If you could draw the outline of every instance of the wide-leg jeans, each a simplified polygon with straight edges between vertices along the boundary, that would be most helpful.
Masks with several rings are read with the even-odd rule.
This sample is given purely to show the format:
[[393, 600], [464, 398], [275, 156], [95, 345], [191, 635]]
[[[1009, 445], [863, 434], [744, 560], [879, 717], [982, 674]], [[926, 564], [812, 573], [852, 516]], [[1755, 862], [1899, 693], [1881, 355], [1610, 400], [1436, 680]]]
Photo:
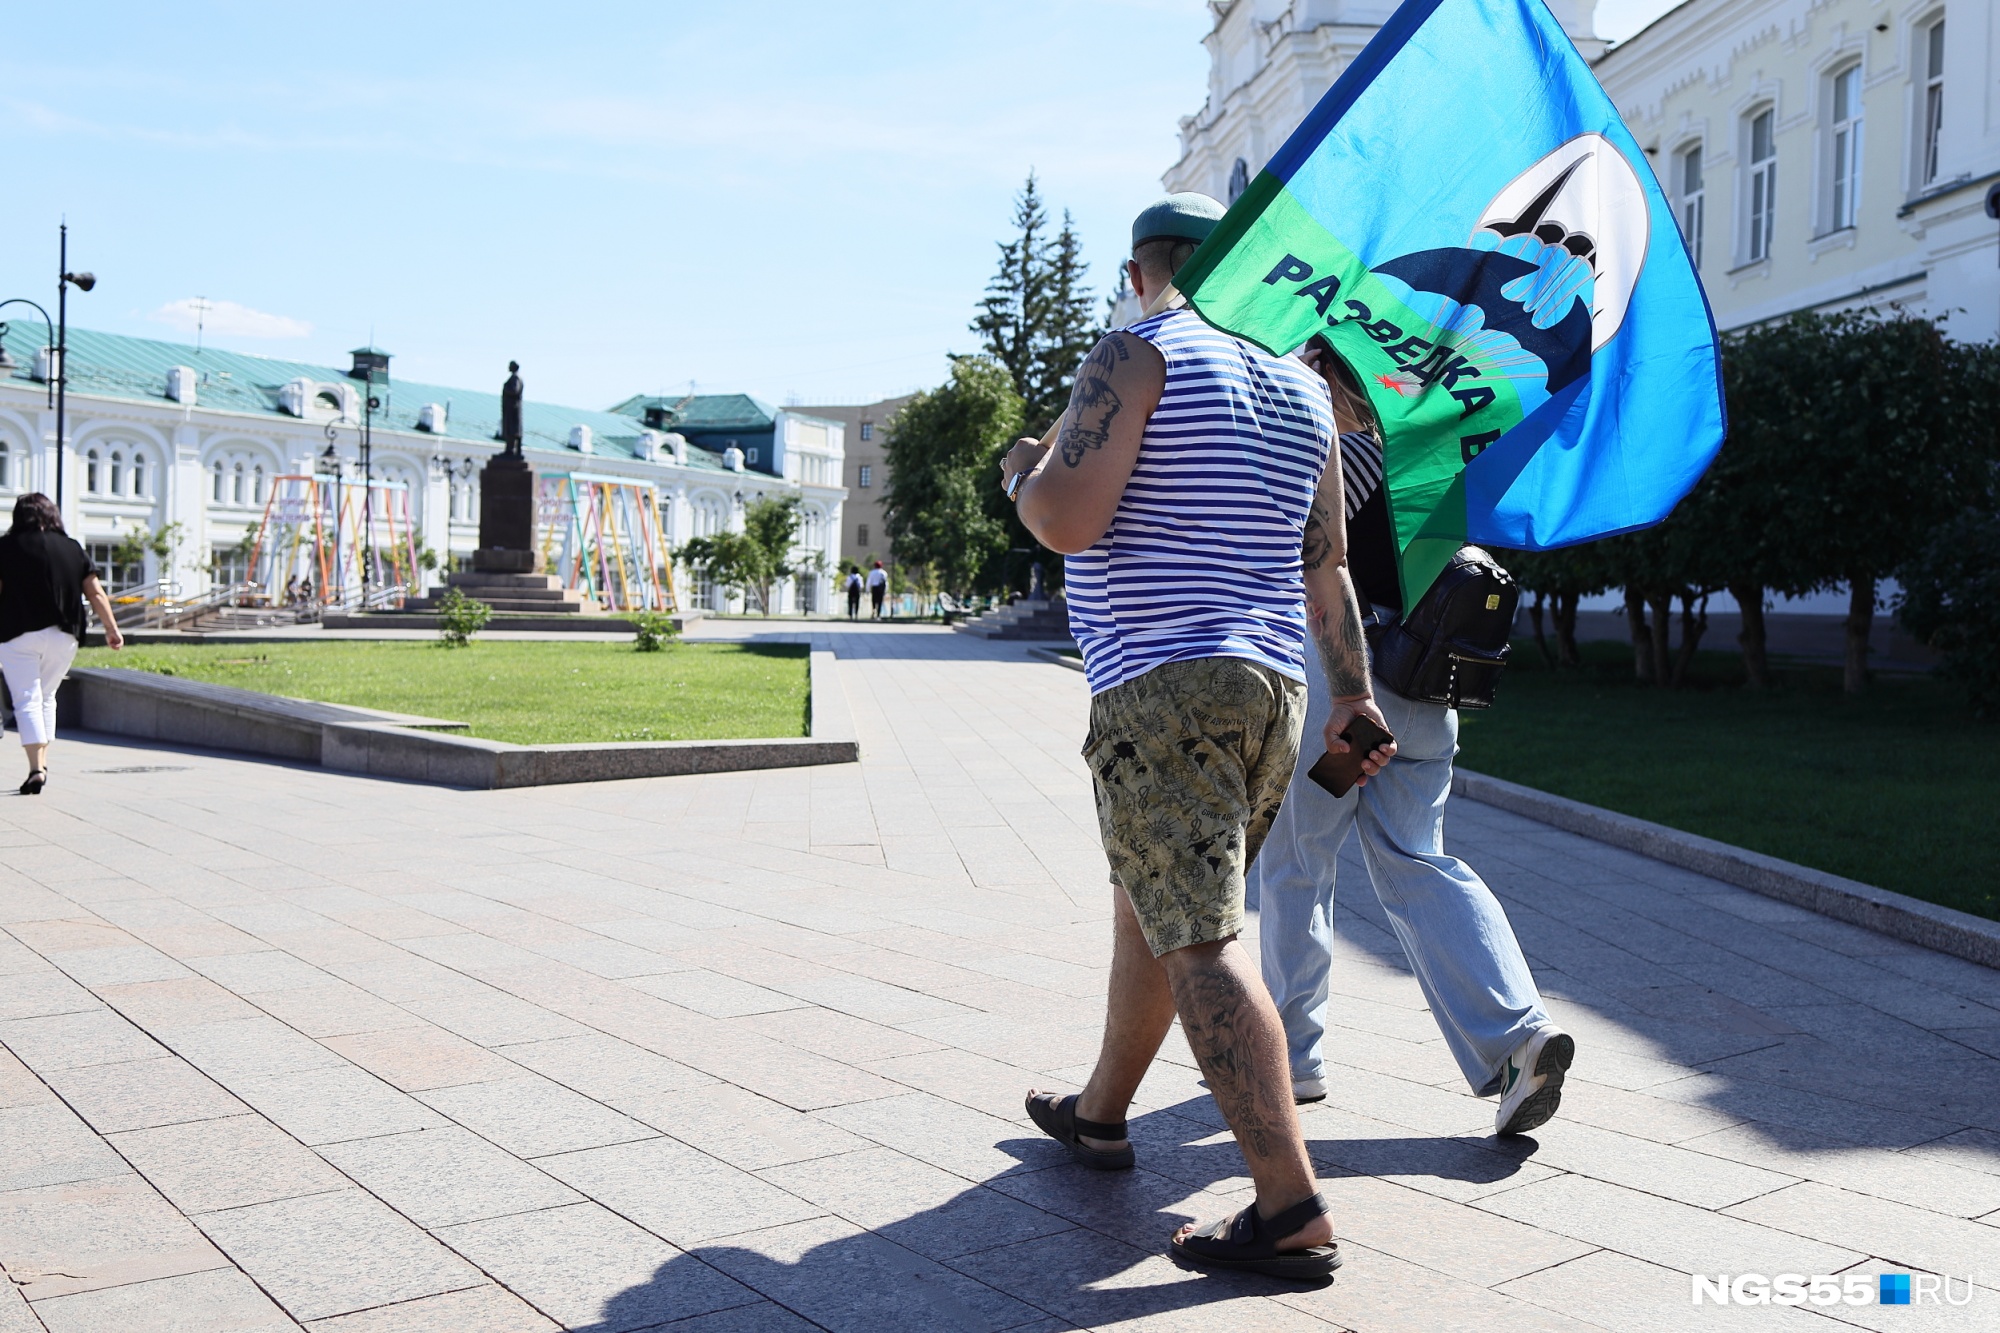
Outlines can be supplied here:
[[1384, 771], [1337, 800], [1306, 776], [1320, 752], [1331, 701], [1321, 672], [1310, 669], [1309, 702], [1300, 758], [1277, 819], [1250, 874], [1259, 901], [1262, 972], [1284, 1023], [1293, 1078], [1324, 1077], [1322, 1048], [1328, 1011], [1333, 901], [1339, 850], [1351, 830], [1357, 833], [1368, 874], [1451, 1052], [1476, 1096], [1497, 1093], [1503, 1061], [1532, 1030], [1550, 1021], [1510, 923], [1492, 891], [1468, 865], [1443, 850], [1443, 819], [1458, 742], [1456, 710], [1404, 699], [1377, 685], [1376, 698], [1399, 750]]

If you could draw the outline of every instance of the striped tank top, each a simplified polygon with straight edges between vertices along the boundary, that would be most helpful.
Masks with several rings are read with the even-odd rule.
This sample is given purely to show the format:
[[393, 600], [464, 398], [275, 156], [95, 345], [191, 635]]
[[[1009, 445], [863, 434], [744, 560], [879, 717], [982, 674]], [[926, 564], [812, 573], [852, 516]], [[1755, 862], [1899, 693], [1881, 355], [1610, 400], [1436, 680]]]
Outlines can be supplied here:
[[1245, 657], [1303, 683], [1306, 635], [1301, 550], [1305, 521], [1334, 436], [1329, 393], [1322, 379], [1294, 359], [1272, 355], [1211, 327], [1191, 311], [1175, 310], [1143, 320], [1125, 331], [1149, 341], [1165, 359], [1165, 389], [1144, 433], [1137, 461], [1110, 526], [1093, 548], [1065, 560], [1071, 630], [1083, 654], [1090, 690], [1100, 693], [1168, 662], [1209, 657]]

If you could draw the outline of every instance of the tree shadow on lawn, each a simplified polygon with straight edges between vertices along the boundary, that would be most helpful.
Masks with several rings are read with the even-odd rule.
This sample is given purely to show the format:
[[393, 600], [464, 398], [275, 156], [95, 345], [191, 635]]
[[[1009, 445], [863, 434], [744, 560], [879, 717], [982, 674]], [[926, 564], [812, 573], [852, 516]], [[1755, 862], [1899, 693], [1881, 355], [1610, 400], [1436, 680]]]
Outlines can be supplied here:
[[[695, 1246], [659, 1267], [650, 1280], [612, 1296], [587, 1333], [622, 1333], [705, 1312], [736, 1308], [737, 1315], [716, 1314], [715, 1330], [804, 1330], [811, 1325], [868, 1333], [1099, 1326], [1229, 1302], [1325, 1288], [1244, 1275], [1200, 1270], [1171, 1257], [1167, 1239], [1182, 1223], [1225, 1216], [1249, 1202], [1241, 1155], [1205, 1095], [1130, 1122], [1142, 1166], [1130, 1172], [1102, 1173], [1081, 1168], [1045, 1137], [1011, 1139], [995, 1145], [1020, 1164], [941, 1203], [865, 1231], [833, 1217], [793, 1224], [730, 1241]], [[1370, 1164], [1384, 1171], [1486, 1184], [1505, 1179], [1535, 1150], [1531, 1140], [1494, 1152], [1466, 1140], [1416, 1138], [1313, 1141], [1315, 1159]], [[1201, 1316], [1207, 1326], [1229, 1328], [1231, 1316], [1219, 1310]], [[747, 1305], [752, 1291], [773, 1304]], [[1351, 1173], [1322, 1166], [1323, 1177]], [[1228, 1195], [1208, 1189], [1228, 1182]]]

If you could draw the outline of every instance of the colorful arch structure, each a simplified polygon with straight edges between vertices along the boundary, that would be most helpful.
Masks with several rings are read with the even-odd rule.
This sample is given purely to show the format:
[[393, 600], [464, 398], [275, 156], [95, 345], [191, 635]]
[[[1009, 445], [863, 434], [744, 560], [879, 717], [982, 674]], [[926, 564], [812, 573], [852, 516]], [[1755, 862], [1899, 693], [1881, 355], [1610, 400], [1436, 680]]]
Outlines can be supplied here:
[[558, 575], [565, 587], [586, 593], [608, 612], [680, 610], [670, 556], [659, 519], [659, 497], [655, 486], [623, 477], [567, 473], [541, 475], [537, 480], [537, 525], [542, 570]]

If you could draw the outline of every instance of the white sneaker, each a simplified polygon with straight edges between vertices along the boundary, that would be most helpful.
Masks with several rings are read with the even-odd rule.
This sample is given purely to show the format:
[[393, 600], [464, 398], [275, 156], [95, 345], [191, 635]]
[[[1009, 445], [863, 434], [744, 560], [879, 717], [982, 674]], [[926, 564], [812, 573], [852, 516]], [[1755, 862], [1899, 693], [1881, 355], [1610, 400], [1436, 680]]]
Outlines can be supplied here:
[[1501, 1100], [1496, 1116], [1496, 1134], [1504, 1136], [1524, 1133], [1545, 1124], [1556, 1112], [1561, 1102], [1561, 1087], [1575, 1054], [1574, 1038], [1551, 1023], [1534, 1029], [1527, 1039], [1510, 1055], [1502, 1070]]
[[1292, 1082], [1292, 1088], [1296, 1105], [1315, 1103], [1325, 1100], [1327, 1092], [1323, 1077], [1315, 1076], [1304, 1077], [1294, 1076]]

